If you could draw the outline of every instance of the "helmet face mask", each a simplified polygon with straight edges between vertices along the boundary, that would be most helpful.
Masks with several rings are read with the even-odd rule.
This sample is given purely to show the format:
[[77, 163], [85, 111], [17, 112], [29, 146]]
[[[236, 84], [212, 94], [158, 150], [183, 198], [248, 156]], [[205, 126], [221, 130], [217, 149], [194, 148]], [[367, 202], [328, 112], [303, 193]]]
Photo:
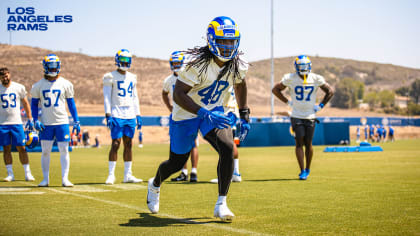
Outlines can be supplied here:
[[172, 53], [169, 60], [171, 70], [174, 72], [177, 72], [181, 70], [183, 66], [183, 63], [185, 58], [183, 53], [179, 51], [176, 51]]
[[61, 62], [59, 58], [59, 57], [54, 54], [47, 54], [49, 55], [45, 56], [44, 60], [42, 61], [44, 69], [44, 74], [48, 76], [53, 77], [57, 76], [60, 72], [61, 66]]
[[299, 55], [301, 56], [296, 57], [294, 64], [295, 65], [296, 73], [298, 73], [300, 75], [308, 75], [311, 71], [311, 66], [312, 64], [310, 58], [305, 55]]
[[131, 66], [132, 58], [132, 54], [126, 49], [121, 49], [116, 53], [115, 60], [115, 66], [116, 64], [118, 68], [123, 71], [127, 71]]
[[231, 18], [223, 16], [215, 18], [209, 25], [207, 29], [207, 39], [209, 48], [212, 53], [219, 59], [224, 62], [228, 61], [232, 59], [237, 55], [240, 42], [240, 33], [238, 28], [235, 22]]

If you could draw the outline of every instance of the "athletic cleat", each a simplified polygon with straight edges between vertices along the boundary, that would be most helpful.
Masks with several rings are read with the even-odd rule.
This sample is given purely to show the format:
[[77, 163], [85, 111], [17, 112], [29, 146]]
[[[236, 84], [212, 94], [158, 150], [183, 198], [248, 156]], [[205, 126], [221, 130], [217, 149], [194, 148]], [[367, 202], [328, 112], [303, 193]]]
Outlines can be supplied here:
[[38, 187], [48, 187], [49, 185], [49, 181], [45, 179], [44, 178], [40, 184], [38, 184]]
[[306, 177], [307, 178], [308, 177], [310, 173], [310, 169], [305, 169]]
[[153, 184], [154, 178], [150, 178], [148, 182], [148, 183], [147, 204], [150, 211], [154, 214], [158, 213], [159, 209], [159, 201], [160, 191], [160, 187], [155, 187]]
[[124, 177], [123, 183], [139, 183], [143, 181], [142, 179], [139, 179], [135, 177], [132, 175], [128, 175]]
[[114, 184], [115, 180], [115, 175], [109, 175], [106, 180], [105, 184], [112, 185]]
[[4, 178], [5, 183], [6, 182], [9, 182], [14, 181], [14, 175], [8, 175], [8, 176]]
[[215, 179], [211, 179], [210, 182], [213, 183], [217, 184], [218, 183], [218, 179], [216, 177]]
[[63, 180], [62, 183], [62, 187], [73, 187], [74, 185], [68, 180]]
[[303, 169], [299, 175], [299, 179], [302, 180], [306, 180], [307, 178], [306, 171], [304, 170]]
[[232, 178], [232, 182], [241, 182], [242, 180], [241, 175], [238, 173], [234, 172]]
[[26, 175], [25, 173], [25, 181], [34, 181], [35, 179], [32, 175], [31, 173], [27, 173]]
[[224, 203], [220, 204], [216, 204], [214, 210], [214, 217], [220, 218], [223, 221], [231, 221], [234, 219], [234, 215], [227, 206], [227, 204], [226, 203], [222, 204]]
[[180, 181], [188, 181], [188, 177], [189, 176], [185, 175], [182, 171], [181, 174], [177, 177], [171, 179], [171, 181], [175, 181], [173, 182]]
[[190, 182], [197, 182], [198, 180], [197, 174], [195, 173], [190, 173]]

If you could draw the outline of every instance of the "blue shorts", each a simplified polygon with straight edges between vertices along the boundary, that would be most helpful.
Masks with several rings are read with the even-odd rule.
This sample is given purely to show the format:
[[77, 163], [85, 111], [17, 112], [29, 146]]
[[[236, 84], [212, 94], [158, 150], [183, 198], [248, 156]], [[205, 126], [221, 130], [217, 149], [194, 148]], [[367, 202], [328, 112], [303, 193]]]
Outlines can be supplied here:
[[124, 136], [126, 136], [130, 138], [133, 138], [135, 133], [136, 125], [137, 127], [137, 122], [135, 118], [133, 119], [128, 119], [112, 118], [116, 123], [117, 125], [112, 128], [111, 131], [111, 137], [114, 141], [114, 139], [119, 139]]
[[57, 142], [68, 142], [70, 141], [70, 137], [69, 124], [63, 124], [61, 125], [45, 125], [45, 129], [41, 132], [40, 133], [40, 140], [42, 140], [53, 141], [55, 136]]
[[0, 125], [0, 146], [7, 146], [12, 144], [14, 146], [25, 146], [26, 143], [24, 130], [22, 124], [19, 124], [15, 125]]
[[[170, 136], [170, 150], [176, 154], [185, 154], [191, 151], [192, 148], [195, 147], [195, 141], [197, 137], [199, 130], [203, 137], [210, 131], [216, 127], [207, 120], [205, 120], [198, 118], [187, 119], [189, 120], [174, 121], [170, 118], [170, 128], [169, 132]], [[223, 111], [223, 107], [217, 107], [211, 111]]]

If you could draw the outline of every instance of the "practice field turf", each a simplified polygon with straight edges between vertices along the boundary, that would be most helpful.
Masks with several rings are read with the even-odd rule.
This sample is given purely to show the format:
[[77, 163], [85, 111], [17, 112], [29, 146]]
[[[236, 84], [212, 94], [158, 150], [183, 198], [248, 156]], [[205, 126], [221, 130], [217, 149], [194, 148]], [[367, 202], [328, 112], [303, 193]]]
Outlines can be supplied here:
[[[228, 205], [236, 217], [232, 223], [225, 223], [213, 218], [213, 210], [217, 197], [217, 185], [208, 182], [216, 176], [217, 155], [209, 145], [202, 144], [199, 148], [200, 157], [198, 172], [199, 183], [173, 183], [166, 181], [161, 187], [160, 214], [149, 214], [146, 203], [147, 186], [145, 182], [140, 184], [123, 184], [123, 162], [120, 154], [116, 170], [117, 184], [110, 186], [104, 184], [108, 173], [107, 155], [109, 147], [102, 147], [98, 149], [76, 149], [71, 154], [70, 180], [75, 184], [75, 188], [62, 188], [59, 154], [53, 153], [51, 161], [50, 188], [36, 188], [41, 179], [40, 153], [30, 154], [31, 168], [36, 182], [24, 182], [23, 169], [15, 152], [14, 154], [15, 183], [0, 182], [0, 235], [185, 235], [314, 235], [419, 235], [420, 229], [420, 140], [404, 140], [393, 143], [381, 144], [385, 152], [375, 153], [322, 153], [324, 146], [316, 146], [310, 175], [307, 181], [298, 181], [298, 169], [293, 147], [249, 148], [240, 148], [240, 170], [243, 177], [243, 183], [232, 183], [228, 198]], [[143, 149], [133, 146], [134, 152], [133, 175], [146, 180], [154, 175], [160, 162], [168, 158], [168, 145], [146, 145]], [[3, 162], [0, 166], [1, 180], [7, 175]]]

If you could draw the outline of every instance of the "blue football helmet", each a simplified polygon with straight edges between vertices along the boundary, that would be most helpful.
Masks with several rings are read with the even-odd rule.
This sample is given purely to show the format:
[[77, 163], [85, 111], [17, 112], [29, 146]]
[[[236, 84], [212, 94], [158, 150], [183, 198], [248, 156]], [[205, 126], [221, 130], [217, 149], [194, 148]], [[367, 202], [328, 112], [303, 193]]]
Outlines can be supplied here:
[[[228, 61], [232, 59], [237, 55], [240, 42], [240, 33], [237, 25], [230, 17], [221, 16], [213, 19], [210, 23], [207, 29], [207, 38], [208, 46], [211, 52], [219, 59], [224, 62]], [[232, 40], [231, 44], [226, 44], [226, 40]]]
[[294, 63], [296, 70], [296, 72], [300, 75], [308, 75], [311, 71], [311, 66], [312, 64], [310, 58], [305, 55], [301, 55], [297, 57], [296, 58]]
[[183, 65], [184, 60], [185, 58], [183, 53], [179, 51], [176, 51], [172, 53], [169, 60], [171, 70], [174, 72], [176, 72], [180, 71]]
[[26, 131], [26, 144], [27, 148], [32, 149], [36, 147], [39, 143], [39, 137], [37, 133], [38, 132], [32, 131]]
[[49, 76], [54, 77], [58, 75], [60, 71], [61, 66], [61, 62], [58, 56], [54, 54], [48, 54], [48, 55], [44, 57], [43, 61], [42, 61], [44, 69], [44, 74]]
[[122, 49], [118, 51], [115, 56], [115, 62], [119, 69], [126, 71], [130, 68], [132, 60], [132, 54], [126, 49]]

